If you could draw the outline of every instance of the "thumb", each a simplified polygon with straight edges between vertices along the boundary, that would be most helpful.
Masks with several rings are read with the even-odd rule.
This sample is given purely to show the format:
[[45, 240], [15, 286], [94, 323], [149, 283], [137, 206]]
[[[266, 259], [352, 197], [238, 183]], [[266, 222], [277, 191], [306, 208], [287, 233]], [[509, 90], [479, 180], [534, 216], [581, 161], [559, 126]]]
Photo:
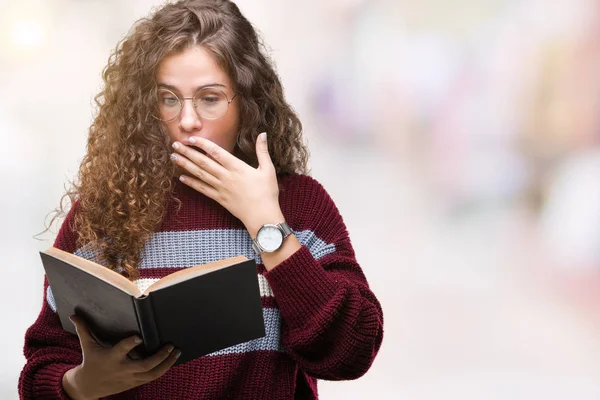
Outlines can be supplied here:
[[80, 317], [74, 315], [68, 318], [72, 322], [76, 329], [77, 334], [80, 340], [81, 346], [83, 347], [88, 344], [95, 343], [95, 341], [90, 333], [89, 329], [85, 323]]
[[273, 165], [269, 152], [268, 148], [267, 137], [267, 132], [262, 132], [264, 133], [259, 134], [256, 143], [256, 148], [257, 158], [259, 163], [259, 167], [272, 167]]

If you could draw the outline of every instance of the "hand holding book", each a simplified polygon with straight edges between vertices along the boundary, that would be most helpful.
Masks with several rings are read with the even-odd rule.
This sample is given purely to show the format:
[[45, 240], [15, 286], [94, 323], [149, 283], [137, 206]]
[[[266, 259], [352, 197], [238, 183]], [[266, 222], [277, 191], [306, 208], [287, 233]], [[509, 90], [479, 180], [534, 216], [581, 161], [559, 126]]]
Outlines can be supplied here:
[[83, 360], [82, 364], [68, 371], [63, 377], [63, 386], [68, 395], [73, 399], [97, 399], [125, 391], [157, 379], [173, 366], [181, 353], [170, 345], [166, 345], [159, 351], [153, 355], [144, 359], [132, 360], [128, 355], [133, 349], [141, 343], [141, 339], [135, 335], [124, 339], [112, 347], [107, 347], [97, 342], [83, 320], [75, 315], [70, 318], [76, 328], [83, 354]]
[[120, 346], [135, 335], [142, 339], [142, 343], [129, 349], [130, 358], [150, 358], [172, 343], [183, 355], [174, 361], [177, 365], [228, 347], [263, 337], [265, 329], [255, 260], [240, 256], [220, 260], [206, 264], [184, 268], [163, 277], [142, 291], [134, 283], [118, 273], [86, 259], [54, 248], [41, 253], [43, 263], [62, 326], [66, 330], [81, 337], [81, 330], [77, 330], [70, 317], [76, 315], [81, 323], [85, 322], [84, 335], [88, 334], [94, 344], [106, 349]]

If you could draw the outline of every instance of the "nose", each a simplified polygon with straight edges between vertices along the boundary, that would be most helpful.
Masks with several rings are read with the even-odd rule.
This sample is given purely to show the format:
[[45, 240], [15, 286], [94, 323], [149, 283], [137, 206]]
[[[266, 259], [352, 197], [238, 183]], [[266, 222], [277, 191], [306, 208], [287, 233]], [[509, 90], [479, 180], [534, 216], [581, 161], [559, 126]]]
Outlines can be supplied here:
[[193, 132], [199, 130], [202, 126], [202, 122], [194, 107], [192, 99], [184, 99], [183, 102], [183, 107], [181, 111], [180, 120], [179, 124], [182, 131], [189, 132]]

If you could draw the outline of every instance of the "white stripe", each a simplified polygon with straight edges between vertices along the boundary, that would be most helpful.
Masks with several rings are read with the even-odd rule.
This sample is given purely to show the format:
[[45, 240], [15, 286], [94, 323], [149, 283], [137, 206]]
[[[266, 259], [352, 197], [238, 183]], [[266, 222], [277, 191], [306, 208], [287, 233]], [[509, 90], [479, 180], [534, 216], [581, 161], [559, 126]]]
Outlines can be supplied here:
[[272, 290], [266, 278], [262, 274], [258, 274], [258, 278], [261, 297], [273, 297], [274, 295]]
[[134, 282], [138, 288], [142, 293], [150, 286], [154, 283], [160, 279], [157, 278], [141, 278], [134, 281]]
[[[261, 297], [273, 297], [274, 295], [272, 290], [268, 282], [265, 277], [261, 274], [257, 274], [258, 278], [259, 288]], [[151, 285], [159, 280], [158, 278], [141, 278], [134, 281], [134, 282], [141, 292], [143, 292]], [[49, 285], [47, 291], [47, 300], [48, 304], [53, 311], [56, 312], [56, 305], [52, 291]]]
[[[261, 274], [257, 274], [258, 278], [260, 293], [261, 297], [273, 297], [274, 295], [270, 286], [268, 282], [265, 277]], [[151, 285], [159, 280], [158, 278], [141, 278], [134, 281], [134, 282], [141, 292], [143, 292]], [[56, 305], [51, 288], [48, 285], [47, 292], [47, 301], [52, 310], [56, 313]]]
[[[258, 278], [260, 293], [261, 297], [273, 297], [273, 293], [271, 288], [266, 279], [262, 274], [258, 274]], [[133, 282], [137, 285], [137, 286], [142, 293], [151, 285], [159, 280], [159, 278], [141, 278]]]

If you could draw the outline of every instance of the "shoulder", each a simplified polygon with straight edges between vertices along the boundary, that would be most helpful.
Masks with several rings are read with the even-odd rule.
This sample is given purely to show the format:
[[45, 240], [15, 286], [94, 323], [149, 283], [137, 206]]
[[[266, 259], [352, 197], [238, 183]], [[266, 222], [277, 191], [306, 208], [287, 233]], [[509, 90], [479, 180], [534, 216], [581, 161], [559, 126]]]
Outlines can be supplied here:
[[322, 184], [314, 178], [308, 175], [292, 174], [288, 174], [279, 177], [280, 195], [280, 204], [288, 222], [293, 223], [297, 226], [302, 227], [313, 226], [333, 216], [339, 215], [339, 212], [333, 200]]
[[294, 173], [287, 174], [279, 175], [278, 178], [281, 187], [287, 190], [299, 187], [304, 188], [319, 188], [323, 189], [323, 185], [312, 176]]
[[321, 183], [311, 176], [298, 174], [287, 174], [279, 177], [280, 197], [283, 200], [298, 202], [313, 202], [323, 197], [331, 198]]
[[80, 211], [80, 201], [76, 200], [74, 204], [71, 206], [64, 219], [54, 242], [53, 246], [62, 250], [73, 253], [76, 250], [78, 237], [75, 227], [75, 217]]

